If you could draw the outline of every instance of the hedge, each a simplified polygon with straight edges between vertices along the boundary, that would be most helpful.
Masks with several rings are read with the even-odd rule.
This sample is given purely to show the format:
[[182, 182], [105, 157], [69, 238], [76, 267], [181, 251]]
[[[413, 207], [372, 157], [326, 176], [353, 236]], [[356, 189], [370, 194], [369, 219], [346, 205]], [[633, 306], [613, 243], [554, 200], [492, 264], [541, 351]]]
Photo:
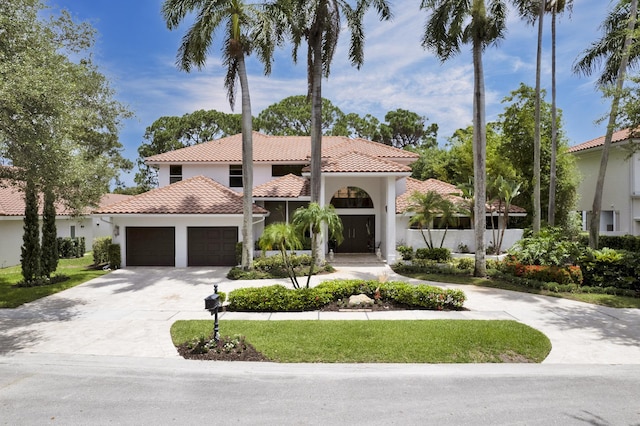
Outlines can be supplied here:
[[292, 289], [279, 285], [265, 287], [245, 288], [234, 290], [229, 295], [229, 304], [227, 309], [233, 311], [256, 311], [260, 312], [317, 310], [332, 302], [344, 299], [356, 294], [364, 294], [375, 299], [377, 290], [381, 301], [392, 301], [416, 309], [443, 310], [458, 310], [462, 308], [467, 296], [461, 290], [447, 289], [426, 285], [414, 285], [401, 282], [391, 282], [383, 283], [373, 280], [334, 280], [324, 282], [314, 288]]
[[92, 248], [93, 253], [94, 265], [105, 264], [109, 262], [109, 246], [111, 245], [112, 241], [111, 237], [102, 237], [98, 238], [94, 238]]
[[451, 260], [451, 251], [447, 248], [420, 248], [415, 251], [415, 259], [423, 259], [432, 260], [440, 262], [445, 262]]
[[86, 250], [85, 241], [85, 237], [78, 237], [74, 238], [68, 237], [58, 237], [57, 240], [59, 256], [61, 258], [67, 259], [74, 258], [78, 258], [83, 256]]
[[584, 276], [584, 285], [598, 288], [612, 287], [624, 290], [631, 290], [636, 292], [640, 292], [640, 253], [627, 251], [618, 251], [606, 248], [598, 251], [592, 251], [579, 260], [580, 265]]
[[[625, 250], [640, 253], [640, 236], [625, 235], [621, 236], [615, 236], [601, 235], [599, 238], [599, 249], [608, 248], [618, 250]], [[589, 242], [588, 234], [582, 234], [580, 237], [580, 241], [583, 245], [588, 246]]]

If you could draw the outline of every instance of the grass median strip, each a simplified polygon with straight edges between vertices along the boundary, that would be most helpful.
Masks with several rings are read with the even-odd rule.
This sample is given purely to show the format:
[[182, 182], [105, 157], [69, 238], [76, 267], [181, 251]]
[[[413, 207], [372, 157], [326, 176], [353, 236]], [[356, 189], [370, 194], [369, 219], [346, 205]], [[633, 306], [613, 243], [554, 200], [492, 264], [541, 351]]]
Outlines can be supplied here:
[[[291, 363], [490, 363], [513, 362], [541, 362], [551, 350], [551, 343], [545, 335], [535, 329], [514, 321], [443, 320], [343, 321], [251, 321], [229, 320], [220, 323], [221, 336], [243, 335], [250, 344], [274, 362]], [[213, 322], [208, 320], [178, 321], [171, 327], [171, 335], [175, 346], [212, 334]]]

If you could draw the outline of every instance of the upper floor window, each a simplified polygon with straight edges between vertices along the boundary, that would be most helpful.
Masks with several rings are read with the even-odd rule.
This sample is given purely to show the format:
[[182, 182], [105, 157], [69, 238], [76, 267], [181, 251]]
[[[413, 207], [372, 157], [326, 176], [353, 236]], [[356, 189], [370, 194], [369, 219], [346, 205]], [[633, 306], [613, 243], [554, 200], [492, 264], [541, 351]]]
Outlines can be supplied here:
[[178, 182], [182, 180], [182, 165], [170, 165], [169, 178], [170, 185], [171, 184]]
[[243, 187], [243, 180], [242, 165], [229, 165], [229, 187]]
[[293, 174], [297, 176], [302, 176], [302, 171], [303, 165], [287, 165], [274, 164], [272, 167], [272, 177], [279, 177], [284, 176], [288, 174]]

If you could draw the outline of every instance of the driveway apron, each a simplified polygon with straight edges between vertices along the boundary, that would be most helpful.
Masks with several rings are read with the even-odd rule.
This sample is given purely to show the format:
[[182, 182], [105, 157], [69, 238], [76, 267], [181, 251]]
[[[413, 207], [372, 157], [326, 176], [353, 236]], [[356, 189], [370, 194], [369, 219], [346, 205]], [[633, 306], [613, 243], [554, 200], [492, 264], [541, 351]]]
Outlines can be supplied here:
[[[204, 309], [204, 298], [213, 292], [213, 284], [219, 284], [219, 291], [229, 292], [236, 288], [277, 284], [288, 285], [287, 280], [229, 281], [225, 278], [228, 268], [205, 267], [197, 268], [141, 268], [118, 270], [65, 291], [24, 305], [15, 309], [0, 309], [0, 354], [9, 356], [24, 353], [41, 353], [176, 358], [178, 354], [172, 344], [169, 332], [172, 323], [181, 319], [212, 319]], [[447, 288], [461, 288], [467, 295], [466, 312], [393, 311], [382, 313], [353, 313], [320, 312], [292, 314], [252, 314], [228, 312], [220, 315], [222, 331], [225, 319], [364, 319], [430, 319], [434, 318], [485, 319], [513, 319], [540, 330], [550, 338], [553, 348], [545, 363], [640, 364], [640, 310], [607, 308], [563, 299], [480, 287], [432, 283]], [[364, 265], [352, 264], [336, 265], [336, 273], [313, 277], [312, 286], [326, 279], [355, 278], [423, 282], [396, 275], [387, 265], [375, 263]]]

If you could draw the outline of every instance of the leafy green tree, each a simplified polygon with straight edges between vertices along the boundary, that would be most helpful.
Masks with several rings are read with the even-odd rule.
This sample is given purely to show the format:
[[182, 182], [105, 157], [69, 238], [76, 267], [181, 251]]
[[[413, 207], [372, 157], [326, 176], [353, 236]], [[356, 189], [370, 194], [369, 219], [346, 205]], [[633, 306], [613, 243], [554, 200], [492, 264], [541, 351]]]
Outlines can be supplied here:
[[385, 123], [380, 126], [380, 130], [383, 143], [399, 148], [414, 147], [433, 147], [437, 146], [437, 137], [438, 125], [433, 123], [426, 127], [426, 117], [421, 116], [414, 112], [402, 109], [398, 109], [388, 112], [385, 116]]
[[460, 52], [462, 44], [471, 43], [472, 49], [474, 76], [473, 116], [474, 142], [473, 146], [475, 198], [474, 214], [475, 220], [475, 259], [474, 276], [486, 276], [486, 261], [484, 235], [486, 227], [485, 219], [486, 167], [486, 132], [484, 74], [482, 55], [485, 48], [503, 37], [505, 28], [507, 10], [503, 0], [489, 0], [488, 7], [485, 0], [473, 0], [461, 2], [446, 0], [422, 0], [420, 8], [430, 11], [422, 42], [423, 47], [433, 51], [443, 62]]
[[594, 249], [598, 249], [600, 219], [603, 191], [609, 153], [620, 105], [627, 68], [636, 65], [640, 56], [640, 43], [636, 42], [637, 22], [637, 0], [620, 0], [606, 18], [602, 26], [603, 36], [599, 41], [592, 44], [574, 66], [574, 72], [590, 75], [600, 63], [604, 63], [604, 69], [598, 81], [600, 86], [615, 85], [615, 90], [608, 90], [612, 97], [608, 121], [594, 197], [589, 228], [589, 246]]
[[284, 222], [277, 222], [269, 225], [265, 228], [259, 240], [259, 246], [263, 251], [275, 249], [279, 250], [282, 256], [284, 264], [292, 284], [295, 289], [299, 289], [300, 285], [297, 279], [296, 273], [289, 256], [289, 251], [292, 250], [302, 249], [303, 244], [299, 234], [299, 230], [292, 224]]
[[[506, 106], [499, 120], [502, 133], [503, 141], [499, 148], [503, 161], [510, 163], [515, 171], [515, 175], [503, 175], [505, 178], [521, 182], [521, 195], [516, 203], [530, 212], [532, 208], [533, 191], [534, 165], [530, 153], [533, 149], [534, 133], [535, 90], [531, 87], [521, 84], [519, 88], [503, 99]], [[567, 152], [568, 148], [568, 142], [561, 128], [561, 111], [558, 111], [558, 134], [557, 173], [557, 185], [556, 196], [557, 202], [556, 219], [559, 224], [565, 223], [568, 219], [575, 206], [577, 190], [577, 171], [574, 160]], [[541, 152], [542, 212], [548, 211], [547, 205], [550, 174], [551, 152], [551, 109], [549, 104], [544, 101], [544, 90], [541, 105]]]
[[59, 255], [57, 241], [56, 213], [55, 204], [55, 196], [50, 188], [44, 191], [44, 201], [42, 223], [42, 243], [41, 248], [42, 252], [41, 265], [41, 274], [49, 278], [57, 269], [59, 259]]
[[263, 63], [265, 74], [270, 73], [274, 47], [282, 41], [282, 34], [280, 23], [283, 16], [278, 16], [278, 9], [269, 5], [250, 5], [238, 0], [225, 1], [217, 0], [165, 0], [162, 7], [163, 16], [169, 29], [176, 29], [183, 20], [192, 12], [196, 12], [196, 20], [184, 36], [178, 52], [178, 67], [188, 73], [194, 66], [201, 69], [205, 66], [207, 55], [214, 40], [214, 33], [220, 26], [224, 27], [224, 38], [222, 43], [223, 61], [227, 71], [224, 85], [227, 90], [227, 96], [232, 108], [234, 107], [236, 82], [240, 82], [242, 102], [242, 157], [243, 187], [243, 233], [242, 266], [245, 270], [252, 268], [254, 244], [252, 219], [253, 202], [252, 198], [253, 178], [252, 113], [245, 57], [255, 51], [259, 59]]
[[161, 117], [152, 123], [145, 131], [143, 143], [139, 146], [137, 163], [139, 171], [135, 177], [135, 181], [143, 192], [158, 186], [156, 169], [145, 164], [145, 158], [155, 155], [205, 142], [219, 138], [237, 134], [241, 132], [241, 114], [229, 114], [213, 110], [199, 110], [182, 116], [167, 116]]
[[[288, 97], [275, 104], [269, 106], [259, 113], [256, 122], [260, 132], [271, 135], [298, 136], [311, 134], [311, 104], [306, 96], [302, 95]], [[329, 100], [322, 98], [322, 134], [327, 135], [332, 134], [335, 125], [344, 118], [344, 113]]]
[[292, 224], [298, 228], [303, 234], [308, 231], [311, 236], [312, 259], [307, 279], [306, 287], [309, 288], [310, 279], [319, 260], [318, 251], [317, 247], [322, 247], [322, 232], [323, 226], [327, 227], [329, 239], [334, 240], [339, 244], [343, 242], [343, 226], [340, 218], [332, 205], [321, 207], [317, 202], [312, 202], [306, 207], [298, 208], [294, 213], [292, 220]]
[[40, 277], [40, 258], [41, 254], [39, 222], [38, 213], [38, 197], [36, 187], [32, 182], [28, 181], [26, 185], [25, 196], [26, 207], [25, 208], [24, 225], [23, 244], [21, 248], [21, 259], [22, 273], [25, 283], [30, 283]]
[[336, 122], [332, 131], [332, 135], [346, 136], [352, 138], [361, 138], [378, 142], [382, 141], [382, 137], [380, 129], [381, 124], [379, 120], [370, 114], [367, 114], [363, 117], [355, 113], [348, 113]]
[[116, 100], [107, 80], [92, 62], [91, 50], [95, 31], [87, 24], [74, 23], [67, 11], [47, 19], [38, 17], [45, 6], [38, 0], [15, 0], [0, 3], [0, 26], [2, 33], [0, 44], [0, 88], [2, 103], [0, 110], [0, 156], [16, 166], [14, 179], [25, 192], [25, 232], [22, 258], [25, 280], [31, 281], [39, 276], [40, 251], [37, 218], [38, 193], [42, 191], [47, 195], [49, 205], [57, 199], [76, 212], [97, 202], [112, 180], [116, 179], [121, 168], [131, 167], [131, 163], [120, 155], [122, 147], [117, 136], [121, 120], [130, 117], [130, 112]]

